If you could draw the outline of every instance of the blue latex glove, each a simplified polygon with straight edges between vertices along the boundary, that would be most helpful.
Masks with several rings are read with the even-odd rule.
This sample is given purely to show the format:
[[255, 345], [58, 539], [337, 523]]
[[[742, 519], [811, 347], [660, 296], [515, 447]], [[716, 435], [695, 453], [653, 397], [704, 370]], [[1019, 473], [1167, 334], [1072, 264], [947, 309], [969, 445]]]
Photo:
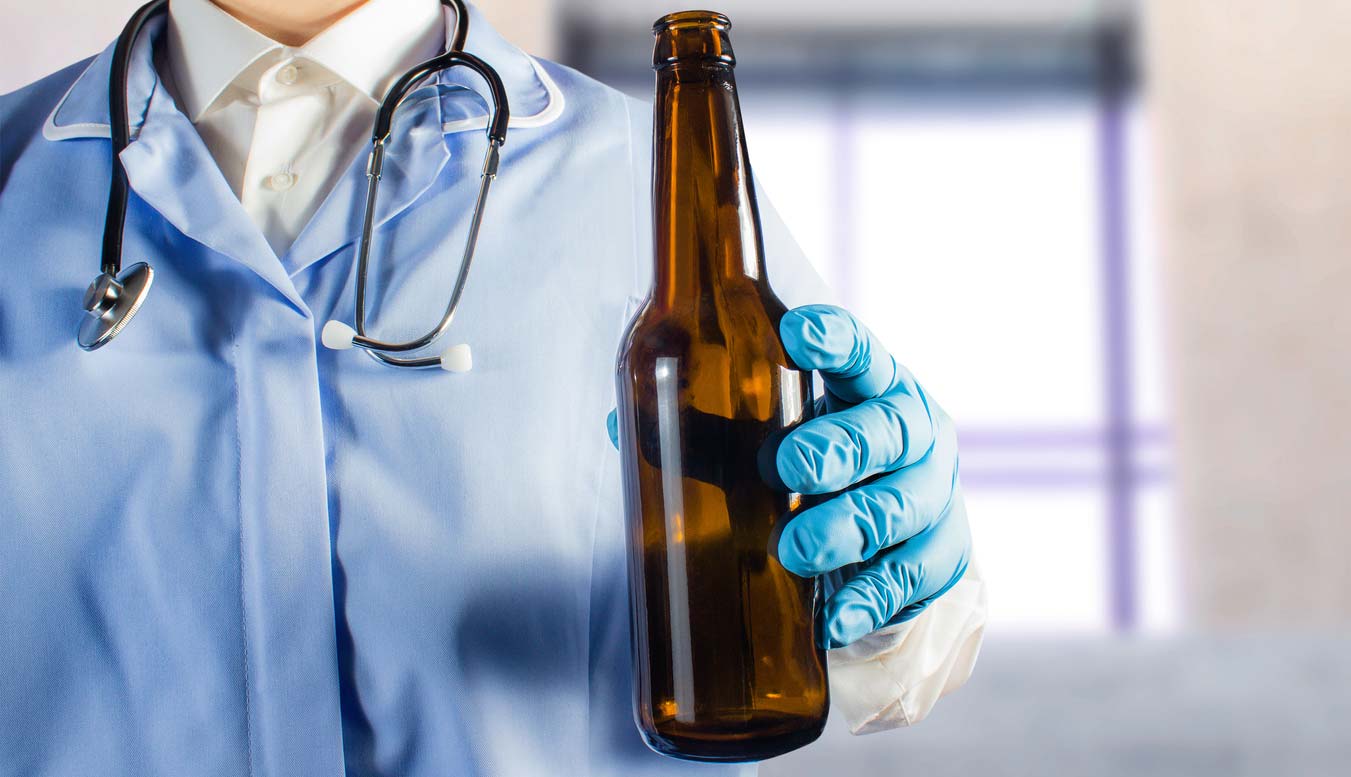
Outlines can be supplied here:
[[803, 577], [841, 571], [823, 609], [821, 636], [824, 647], [844, 647], [876, 629], [911, 619], [960, 580], [969, 562], [971, 540], [958, 478], [957, 438], [950, 418], [928, 397], [911, 376], [851, 314], [834, 306], [810, 305], [791, 310], [780, 322], [780, 335], [789, 357], [802, 369], [817, 369], [825, 382], [824, 412], [790, 432], [776, 453], [777, 472], [790, 489], [805, 494], [841, 493], [794, 516], [784, 528], [778, 543], [779, 560], [790, 571]]
[[[776, 455], [777, 473], [788, 488], [803, 494], [838, 494], [797, 514], [783, 527], [778, 544], [779, 561], [791, 572], [801, 576], [825, 575], [835, 585], [823, 607], [820, 640], [827, 648], [846, 646], [874, 630], [911, 619], [960, 580], [968, 564], [971, 540], [958, 479], [957, 441], [952, 422], [862, 324], [842, 308], [811, 304], [789, 311], [780, 322], [780, 335], [788, 355], [800, 369], [820, 371], [827, 391], [817, 416], [795, 429], [782, 440]], [[617, 441], [616, 415], [612, 410], [608, 422], [612, 442]]]

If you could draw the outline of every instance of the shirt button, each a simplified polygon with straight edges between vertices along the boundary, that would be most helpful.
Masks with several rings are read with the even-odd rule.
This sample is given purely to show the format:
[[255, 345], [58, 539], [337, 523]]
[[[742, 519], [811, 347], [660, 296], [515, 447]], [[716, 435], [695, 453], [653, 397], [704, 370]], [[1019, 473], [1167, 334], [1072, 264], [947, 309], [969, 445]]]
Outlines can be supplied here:
[[269, 176], [266, 180], [267, 186], [274, 191], [284, 191], [289, 189], [295, 184], [297, 176], [289, 172], [281, 172]]
[[292, 64], [287, 64], [276, 72], [276, 80], [283, 85], [293, 85], [298, 79], [298, 68]]

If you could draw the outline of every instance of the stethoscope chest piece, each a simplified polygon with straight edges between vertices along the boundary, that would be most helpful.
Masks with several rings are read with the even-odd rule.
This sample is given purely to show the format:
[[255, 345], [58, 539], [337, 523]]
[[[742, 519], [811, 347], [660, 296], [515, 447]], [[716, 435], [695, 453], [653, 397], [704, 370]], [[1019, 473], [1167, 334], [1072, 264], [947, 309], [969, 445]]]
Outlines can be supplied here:
[[100, 273], [88, 287], [83, 304], [85, 315], [80, 324], [77, 338], [79, 346], [87, 351], [98, 349], [116, 336], [138, 311], [148, 292], [153, 280], [153, 269], [144, 262], [131, 265], [115, 277], [106, 273]]

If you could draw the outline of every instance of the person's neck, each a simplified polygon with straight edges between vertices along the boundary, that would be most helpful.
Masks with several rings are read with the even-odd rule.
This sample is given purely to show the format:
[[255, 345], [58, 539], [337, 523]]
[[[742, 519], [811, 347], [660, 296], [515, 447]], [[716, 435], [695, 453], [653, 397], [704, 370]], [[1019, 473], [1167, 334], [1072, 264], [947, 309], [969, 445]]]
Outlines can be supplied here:
[[274, 0], [210, 0], [216, 5], [256, 31], [286, 46], [301, 46], [368, 0], [288, 0], [281, 2]]

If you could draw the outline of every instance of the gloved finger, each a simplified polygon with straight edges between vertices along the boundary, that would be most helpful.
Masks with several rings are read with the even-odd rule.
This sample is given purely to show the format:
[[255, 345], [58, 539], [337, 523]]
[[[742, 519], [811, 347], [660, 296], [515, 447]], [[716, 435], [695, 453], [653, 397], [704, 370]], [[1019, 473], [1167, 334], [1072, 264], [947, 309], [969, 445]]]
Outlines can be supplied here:
[[947, 515], [924, 532], [886, 551], [848, 580], [832, 594], [823, 607], [820, 638], [823, 647], [832, 648], [845, 646], [878, 629], [913, 617], [958, 582], [965, 573], [970, 558], [970, 534], [963, 502], [959, 495], [953, 501]]
[[612, 409], [608, 414], [606, 422], [608, 436], [614, 447], [618, 450], [618, 432], [617, 409]]
[[801, 369], [819, 371], [829, 392], [845, 402], [854, 403], [881, 396], [903, 381], [913, 386], [913, 379], [882, 346], [875, 336], [850, 313], [838, 307], [827, 305], [808, 305], [793, 309], [784, 315], [779, 326], [781, 340], [790, 359]]
[[838, 491], [874, 475], [912, 465], [927, 454], [937, 434], [937, 426], [948, 421], [942, 411], [932, 412], [923, 390], [914, 385], [914, 392], [897, 389], [879, 398], [811, 419], [789, 433], [780, 444], [774, 456], [779, 477], [790, 490], [806, 494], [817, 494]]
[[804, 577], [817, 575], [872, 558], [885, 549], [929, 530], [944, 514], [954, 497], [958, 467], [957, 440], [951, 424], [943, 427], [928, 454], [917, 463], [848, 490], [791, 518], [782, 529], [777, 546], [779, 562], [789, 571]]

